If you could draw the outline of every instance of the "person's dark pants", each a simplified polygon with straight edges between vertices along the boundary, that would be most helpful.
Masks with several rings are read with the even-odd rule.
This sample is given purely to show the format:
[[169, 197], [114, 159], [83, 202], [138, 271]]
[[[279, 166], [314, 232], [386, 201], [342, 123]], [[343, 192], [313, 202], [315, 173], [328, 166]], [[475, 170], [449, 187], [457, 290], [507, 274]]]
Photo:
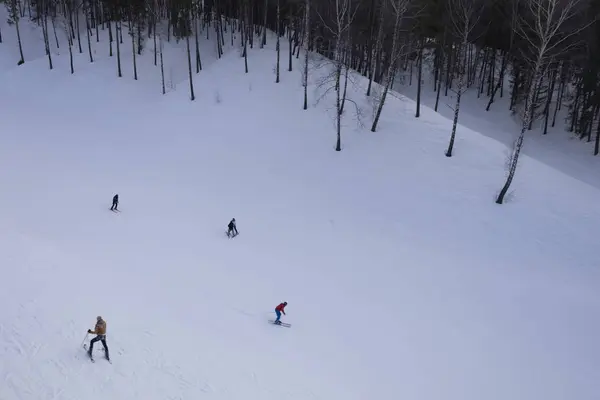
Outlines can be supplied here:
[[111, 209], [112, 210], [117, 210], [118, 204], [119, 203], [113, 202]]
[[233, 228], [229, 228], [228, 233], [229, 236], [236, 236], [238, 233], [237, 229], [234, 226]]
[[99, 335], [90, 341], [89, 353], [91, 354], [93, 349], [94, 343], [101, 341], [105, 351], [105, 355], [108, 360], [109, 356], [109, 350], [106, 342], [106, 338], [105, 335]]

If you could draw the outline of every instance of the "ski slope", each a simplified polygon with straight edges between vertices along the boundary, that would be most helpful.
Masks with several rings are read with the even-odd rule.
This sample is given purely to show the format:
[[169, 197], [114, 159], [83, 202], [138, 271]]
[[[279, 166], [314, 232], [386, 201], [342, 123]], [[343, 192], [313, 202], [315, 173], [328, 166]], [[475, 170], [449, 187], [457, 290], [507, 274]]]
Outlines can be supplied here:
[[[523, 157], [508, 203], [499, 207], [493, 200], [504, 181], [505, 145], [461, 125], [452, 159], [444, 156], [452, 122], [424, 107], [421, 119], [414, 119], [414, 104], [407, 99], [389, 98], [377, 134], [356, 126], [351, 110], [345, 117], [341, 152], [334, 152], [333, 104], [327, 97], [317, 104], [319, 71], [311, 75], [311, 108], [303, 112], [300, 64], [291, 73], [282, 68], [280, 84], [274, 84], [274, 40], [266, 48], [250, 50], [248, 75], [237, 49], [229, 49], [221, 60], [210, 59], [211, 43], [205, 43], [204, 71], [193, 76], [197, 99], [189, 102], [189, 92], [181, 48], [170, 48], [174, 85], [167, 95], [160, 95], [160, 73], [152, 64], [151, 49], [138, 60], [140, 80], [132, 80], [130, 54], [123, 53], [124, 78], [117, 78], [115, 63], [99, 45], [95, 63], [85, 62], [86, 52], [76, 57], [76, 74], [70, 75], [66, 50], [56, 50], [54, 70], [49, 71], [42, 49], [19, 68], [13, 64], [14, 49], [0, 45], [0, 132], [0, 188], [0, 400], [198, 399], [280, 400], [285, 399], [361, 400], [379, 399], [460, 400], [598, 400], [600, 376], [600, 303], [597, 232], [600, 221], [600, 189], [527, 156]], [[92, 364], [79, 345], [98, 314], [106, 319], [112, 366], [101, 358], [102, 345], [96, 345], [96, 363]], [[286, 300], [290, 329], [267, 324], [276, 304]], [[370, 107], [359, 82], [348, 90], [370, 121]], [[230, 240], [223, 234], [230, 219], [236, 217], [240, 236]], [[121, 214], [108, 211], [113, 194], [119, 193]], [[2, 25], [6, 44], [10, 30]], [[282, 61], [288, 48], [282, 43]]]

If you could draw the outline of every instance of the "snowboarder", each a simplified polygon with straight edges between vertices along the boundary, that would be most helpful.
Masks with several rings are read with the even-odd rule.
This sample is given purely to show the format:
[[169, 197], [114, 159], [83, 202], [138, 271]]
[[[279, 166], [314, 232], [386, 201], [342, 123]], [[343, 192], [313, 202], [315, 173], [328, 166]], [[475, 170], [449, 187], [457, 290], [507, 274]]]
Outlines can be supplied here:
[[237, 230], [235, 218], [233, 218], [228, 225], [228, 229], [227, 234], [228, 237], [234, 237], [238, 235], [238, 230]]
[[113, 196], [111, 211], [118, 211], [118, 209], [119, 195], [117, 194], [115, 194], [114, 198]]
[[88, 352], [89, 356], [92, 357], [92, 353], [93, 347], [95, 342], [101, 341], [105, 351], [105, 355], [106, 359], [110, 361], [109, 354], [109, 350], [107, 346], [106, 339], [106, 323], [101, 316], [97, 316], [97, 322], [93, 331], [88, 328], [88, 334], [96, 334], [97, 336], [91, 340]]
[[281, 319], [281, 313], [283, 313], [283, 315], [286, 315], [284, 308], [286, 307], [288, 303], [286, 302], [282, 302], [284, 303], [280, 303], [275, 309], [275, 312], [277, 316], [276, 321], [275, 319], [274, 324], [281, 324], [280, 317]]

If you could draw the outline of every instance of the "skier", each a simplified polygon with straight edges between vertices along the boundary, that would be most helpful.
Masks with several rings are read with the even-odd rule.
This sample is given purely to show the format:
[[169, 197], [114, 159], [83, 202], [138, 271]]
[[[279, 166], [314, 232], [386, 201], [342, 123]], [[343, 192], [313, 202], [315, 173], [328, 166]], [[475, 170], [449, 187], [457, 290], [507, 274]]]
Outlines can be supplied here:
[[88, 334], [96, 334], [97, 336], [91, 340], [88, 352], [89, 356], [92, 357], [92, 352], [94, 344], [98, 341], [101, 341], [105, 351], [105, 355], [106, 359], [110, 361], [109, 354], [109, 350], [107, 346], [106, 339], [106, 323], [101, 316], [97, 316], [97, 322], [93, 331], [88, 328]]
[[238, 230], [237, 230], [235, 218], [233, 218], [228, 225], [228, 229], [227, 233], [228, 237], [234, 237], [238, 235]]
[[281, 319], [281, 314], [282, 312], [285, 316], [286, 314], [284, 308], [286, 307], [288, 303], [286, 302], [282, 302], [284, 303], [280, 303], [275, 309], [275, 310], [277, 317], [275, 321], [274, 320], [274, 324], [281, 324], [280, 317]]
[[113, 211], [118, 211], [118, 208], [119, 196], [117, 193], [113, 198], [112, 202], [112, 206], [110, 210]]

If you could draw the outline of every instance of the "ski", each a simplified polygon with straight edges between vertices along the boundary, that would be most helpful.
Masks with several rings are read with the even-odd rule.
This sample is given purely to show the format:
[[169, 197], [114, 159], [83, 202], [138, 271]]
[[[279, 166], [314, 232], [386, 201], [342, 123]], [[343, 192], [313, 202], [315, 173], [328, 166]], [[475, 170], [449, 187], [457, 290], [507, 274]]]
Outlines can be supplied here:
[[[95, 363], [95, 359], [93, 357], [87, 350], [87, 344], [85, 344], [84, 343], [83, 348], [90, 359], [92, 363]], [[108, 358], [105, 357], [106, 361], [111, 364], [112, 364], [112, 361]]]
[[92, 355], [88, 352], [87, 348], [87, 344], [84, 344], [83, 347], [84, 350], [90, 359], [91, 362], [94, 363], [95, 363], [95, 361]]
[[273, 320], [269, 320], [269, 324], [270, 322], [271, 324], [285, 327], [291, 327], [291, 324], [282, 322], [278, 323], [274, 323], [276, 322]]

